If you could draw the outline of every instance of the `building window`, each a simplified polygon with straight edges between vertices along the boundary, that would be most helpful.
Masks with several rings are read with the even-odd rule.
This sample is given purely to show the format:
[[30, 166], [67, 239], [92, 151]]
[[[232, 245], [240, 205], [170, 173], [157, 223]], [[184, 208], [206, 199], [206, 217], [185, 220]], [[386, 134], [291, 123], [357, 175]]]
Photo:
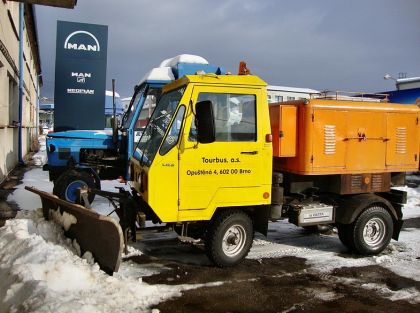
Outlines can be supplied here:
[[289, 101], [295, 100], [295, 97], [288, 96], [287, 99]]
[[8, 100], [9, 110], [9, 125], [15, 125], [17, 124], [19, 119], [18, 102], [18, 86], [16, 82], [13, 78], [9, 76], [9, 96]]
[[275, 101], [278, 102], [283, 102], [283, 96], [275, 96]]
[[31, 126], [34, 120], [34, 114], [35, 116], [34, 112], [34, 108], [32, 104], [30, 104], [30, 118]]

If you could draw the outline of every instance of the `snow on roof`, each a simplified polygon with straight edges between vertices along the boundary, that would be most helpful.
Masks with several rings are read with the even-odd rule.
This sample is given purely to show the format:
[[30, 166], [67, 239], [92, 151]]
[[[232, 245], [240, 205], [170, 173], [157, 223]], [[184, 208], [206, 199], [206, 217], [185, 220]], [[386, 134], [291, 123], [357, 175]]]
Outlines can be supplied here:
[[161, 67], [157, 68], [154, 68], [150, 71], [140, 80], [139, 85], [146, 81], [171, 81], [175, 80], [172, 70], [170, 67]]
[[186, 54], [182, 54], [171, 58], [167, 59], [161, 62], [162, 63], [158, 66], [161, 67], [172, 67], [176, 65], [178, 63], [182, 63], [203, 64], [210, 64], [207, 60], [202, 57], [196, 55]]
[[278, 91], [282, 91], [300, 93], [317, 94], [321, 93], [318, 91], [313, 89], [305, 88], [288, 87], [284, 86], [280, 86], [268, 85], [267, 88], [267, 90]]
[[416, 82], [420, 81], [420, 77], [412, 77], [408, 78], [405, 78], [397, 79], [397, 84], [403, 83]]
[[176, 64], [180, 63], [203, 64], [209, 64], [207, 60], [202, 57], [195, 55], [186, 54], [182, 54], [162, 61], [158, 68], [154, 68], [150, 71], [140, 80], [139, 85], [146, 81], [171, 81], [176, 80], [172, 71], [172, 67], [176, 66]]
[[[112, 91], [106, 90], [105, 93], [106, 96], [112, 96], [113, 95]], [[120, 97], [120, 96], [116, 91], [115, 93], [115, 97]]]

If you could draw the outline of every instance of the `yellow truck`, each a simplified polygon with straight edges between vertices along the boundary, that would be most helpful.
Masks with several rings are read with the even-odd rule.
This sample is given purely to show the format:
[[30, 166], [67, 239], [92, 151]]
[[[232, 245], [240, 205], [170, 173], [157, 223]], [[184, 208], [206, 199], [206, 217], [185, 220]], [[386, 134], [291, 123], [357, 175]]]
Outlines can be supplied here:
[[[402, 226], [402, 208], [406, 200], [406, 193], [391, 188], [405, 183], [405, 172], [419, 170], [419, 110], [418, 106], [365, 101], [362, 97], [348, 100], [320, 99], [299, 100], [268, 105], [266, 83], [255, 75], [218, 75], [201, 73], [196, 75], [186, 76], [166, 85], [131, 160], [131, 192], [122, 190], [118, 193], [88, 190], [118, 201], [117, 210], [121, 226], [81, 206], [67, 203], [51, 195], [29, 188], [42, 196], [46, 218], [52, 209], [59, 209], [75, 216], [78, 220], [66, 233], [81, 242], [82, 250], [91, 250], [103, 269], [110, 272], [118, 269], [122, 247], [121, 238], [135, 237], [136, 230], [146, 220], [172, 227], [179, 235], [203, 239], [208, 257], [218, 266], [232, 266], [243, 260], [250, 250], [255, 231], [266, 235], [269, 221], [287, 218], [297, 226], [333, 225], [337, 227], [340, 241], [351, 250], [364, 255], [377, 254], [384, 250], [392, 238], [397, 240]], [[99, 226], [106, 219], [109, 226]]]

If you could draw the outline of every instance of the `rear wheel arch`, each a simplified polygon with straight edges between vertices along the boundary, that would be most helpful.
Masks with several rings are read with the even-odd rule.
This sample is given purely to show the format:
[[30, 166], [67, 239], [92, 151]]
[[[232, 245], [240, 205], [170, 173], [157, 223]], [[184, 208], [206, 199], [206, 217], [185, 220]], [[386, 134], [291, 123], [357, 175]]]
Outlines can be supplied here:
[[365, 209], [376, 204], [381, 206], [389, 212], [394, 222], [399, 220], [398, 215], [396, 210], [390, 202], [384, 198], [374, 194], [360, 194], [338, 199], [338, 206], [336, 212], [335, 221], [340, 224], [350, 224], [354, 222], [362, 213]]
[[392, 204], [387, 200], [375, 194], [361, 194], [340, 199], [339, 207], [336, 212], [336, 219], [339, 237], [342, 243], [350, 249], [355, 251], [363, 255], [370, 255], [379, 253], [384, 250], [389, 243], [391, 238], [398, 239], [399, 230], [401, 229], [401, 207], [394, 208]]
[[338, 232], [339, 238], [344, 245], [350, 249], [362, 255], [373, 255], [382, 252], [388, 245], [392, 237], [394, 229], [394, 225], [392, 217], [388, 210], [380, 203], [376, 203], [366, 207], [353, 223], [349, 224], [338, 224]]

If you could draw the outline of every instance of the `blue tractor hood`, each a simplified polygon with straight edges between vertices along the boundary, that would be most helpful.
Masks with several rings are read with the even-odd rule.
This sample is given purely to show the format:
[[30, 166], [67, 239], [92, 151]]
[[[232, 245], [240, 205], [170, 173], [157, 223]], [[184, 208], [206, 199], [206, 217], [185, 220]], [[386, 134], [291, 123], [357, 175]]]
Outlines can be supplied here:
[[57, 132], [50, 133], [49, 132], [48, 137], [57, 138], [88, 139], [94, 139], [105, 140], [112, 139], [112, 129], [108, 129], [110, 130], [73, 130]]

